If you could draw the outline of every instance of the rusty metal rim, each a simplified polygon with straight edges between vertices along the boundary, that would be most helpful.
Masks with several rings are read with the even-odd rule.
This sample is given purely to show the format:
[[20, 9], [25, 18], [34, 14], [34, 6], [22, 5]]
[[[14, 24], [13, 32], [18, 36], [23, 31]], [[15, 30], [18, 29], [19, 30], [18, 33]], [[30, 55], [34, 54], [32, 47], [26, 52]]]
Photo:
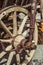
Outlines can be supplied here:
[[27, 9], [21, 6], [14, 5], [6, 7], [1, 10], [0, 9], [0, 14], [4, 11], [10, 8], [15, 7], [20, 7], [25, 9]]

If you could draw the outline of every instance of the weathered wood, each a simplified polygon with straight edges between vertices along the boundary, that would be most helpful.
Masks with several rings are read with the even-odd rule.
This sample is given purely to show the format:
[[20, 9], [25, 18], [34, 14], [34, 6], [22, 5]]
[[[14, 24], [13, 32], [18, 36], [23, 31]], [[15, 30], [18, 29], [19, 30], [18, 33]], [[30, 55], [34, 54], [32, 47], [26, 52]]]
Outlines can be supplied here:
[[14, 51], [10, 53], [8, 59], [7, 63], [6, 64], [6, 65], [10, 65], [13, 57], [16, 53], [14, 52], [16, 51]]
[[13, 35], [16, 36], [17, 34], [17, 14], [18, 13], [14, 12], [13, 17]]
[[[0, 58], [2, 58], [7, 52], [2, 51], [0, 54]], [[12, 49], [12, 45], [11, 45], [7, 47], [6, 50], [11, 50]]]
[[41, 7], [43, 10], [43, 0], [41, 0]]
[[18, 33], [19, 34], [21, 34], [25, 25], [26, 22], [28, 18], [28, 14], [27, 16], [25, 16], [19, 28]]
[[4, 40], [0, 39], [0, 42], [5, 43], [11, 43], [12, 39]]
[[7, 33], [12, 37], [13, 35], [12, 34], [3, 22], [0, 20], [0, 24]]
[[8, 0], [4, 0], [3, 3], [2, 8], [5, 8], [7, 6], [8, 2]]

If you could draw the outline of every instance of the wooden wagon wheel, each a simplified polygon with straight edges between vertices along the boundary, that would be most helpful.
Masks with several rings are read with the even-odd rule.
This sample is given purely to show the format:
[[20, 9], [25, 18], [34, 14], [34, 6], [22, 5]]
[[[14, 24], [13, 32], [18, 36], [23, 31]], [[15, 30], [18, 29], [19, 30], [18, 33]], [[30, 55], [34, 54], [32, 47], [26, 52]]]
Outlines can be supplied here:
[[[0, 53], [0, 59], [3, 58], [3, 56], [5, 56], [5, 54], [8, 54], [7, 52], [4, 51], [10, 51], [10, 53], [6, 65], [11, 65], [11, 61], [12, 61], [14, 55], [17, 58], [14, 60], [14, 63], [16, 59], [16, 62], [15, 65], [17, 64], [17, 65], [27, 65], [30, 61], [32, 58], [36, 49], [35, 48], [32, 48], [34, 44], [35, 46], [37, 46], [37, 41], [38, 41], [38, 30], [37, 30], [37, 26], [35, 22], [35, 29], [33, 34], [33, 40], [32, 40], [32, 43], [34, 43], [33, 45], [32, 44], [30, 48], [23, 49], [23, 50], [19, 47], [20, 49], [19, 49], [19, 52], [17, 54], [15, 50], [15, 49], [18, 50], [17, 46], [18, 47], [19, 44], [23, 41], [25, 42], [24, 40], [26, 40], [26, 43], [25, 44], [27, 44], [27, 42], [29, 42], [29, 39], [28, 40], [29, 36], [28, 36], [28, 38], [27, 38], [27, 34], [29, 34], [30, 31], [30, 22], [29, 23], [30, 19], [29, 19], [30, 18], [30, 13], [28, 12], [29, 11], [21, 7], [18, 7], [16, 6], [15, 8], [14, 6], [11, 6], [4, 9], [0, 12], [0, 25], [9, 36], [9, 38], [8, 39], [3, 39], [2, 38], [0, 39], [0, 45], [2, 45], [3, 48], [3, 50], [1, 51], [1, 53]], [[12, 22], [12, 24], [13, 26], [12, 26], [13, 33], [12, 34], [8, 27], [7, 27], [8, 25], [5, 24], [5, 20], [2, 20], [7, 17], [9, 23], [10, 22], [11, 23]], [[4, 44], [7, 44], [8, 42], [9, 46], [8, 46], [6, 48], [3, 46]], [[21, 56], [22, 53], [25, 56], [25, 59], [24, 60], [22, 58], [24, 58], [24, 57]], [[21, 62], [22, 59], [23, 61]], [[13, 13], [11, 14], [11, 13]], [[21, 15], [23, 15], [21, 16]], [[17, 19], [19, 19], [17, 20]], [[11, 21], [11, 20], [13, 20]], [[22, 21], [20, 22], [20, 21]], [[26, 25], [26, 24], [28, 24]], [[2, 31], [0, 30], [0, 31]], [[9, 20], [10, 20], [10, 21]], [[8, 24], [8, 23], [7, 23]], [[27, 27], [27, 28], [26, 27]], [[26, 29], [25, 28], [26, 28]], [[17, 48], [17, 49], [16, 48]], [[15, 55], [16, 55], [16, 56]]]

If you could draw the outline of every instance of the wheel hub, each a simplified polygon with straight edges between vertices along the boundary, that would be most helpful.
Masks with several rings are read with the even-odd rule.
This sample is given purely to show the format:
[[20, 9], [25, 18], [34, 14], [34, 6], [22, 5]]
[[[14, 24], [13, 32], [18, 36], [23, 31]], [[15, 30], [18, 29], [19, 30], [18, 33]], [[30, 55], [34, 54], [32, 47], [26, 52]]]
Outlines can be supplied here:
[[24, 38], [25, 39], [26, 38], [22, 35], [19, 35], [15, 36], [15, 37], [13, 41], [15, 42], [13, 42], [14, 44], [15, 49], [21, 42]]

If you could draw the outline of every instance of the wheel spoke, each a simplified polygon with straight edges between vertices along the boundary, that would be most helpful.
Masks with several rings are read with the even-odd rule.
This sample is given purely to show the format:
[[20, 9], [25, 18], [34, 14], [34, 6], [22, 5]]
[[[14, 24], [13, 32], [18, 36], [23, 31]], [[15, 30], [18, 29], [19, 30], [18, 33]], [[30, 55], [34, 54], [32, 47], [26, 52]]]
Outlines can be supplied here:
[[19, 34], [21, 34], [25, 25], [26, 22], [28, 18], [28, 14], [27, 16], [25, 16], [19, 28], [18, 33]]
[[16, 0], [15, 2], [17, 5], [18, 0]]
[[24, 2], [24, 0], [22, 0], [21, 5], [22, 6]]
[[25, 31], [21, 34], [24, 36], [25, 38], [26, 36], [30, 30], [29, 29]]
[[26, 5], [28, 2], [28, 0], [26, 0]]
[[14, 50], [13, 52], [10, 53], [8, 59], [8, 60], [6, 64], [6, 65], [10, 65], [13, 57], [15, 54]]
[[0, 58], [1, 58], [7, 53], [3, 51], [2, 51], [0, 54]]
[[5, 43], [11, 43], [12, 39], [4, 40], [5, 39], [0, 39], [0, 42]]
[[27, 8], [25, 7], [30, 7], [31, 5], [31, 3], [23, 6], [24, 7]]
[[13, 35], [15, 36], [17, 33], [17, 17], [16, 12], [14, 12], [13, 19]]
[[[2, 58], [7, 52], [2, 51], [0, 54], [0, 58]], [[11, 45], [7, 47], [6, 50], [11, 50], [12, 49], [12, 45]]]
[[16, 55], [17, 65], [20, 65], [20, 55], [18, 54]]
[[10, 36], [10, 37], [14, 37], [13, 36], [12, 34], [3, 22], [4, 21], [0, 20], [0, 24], [3, 28]]

